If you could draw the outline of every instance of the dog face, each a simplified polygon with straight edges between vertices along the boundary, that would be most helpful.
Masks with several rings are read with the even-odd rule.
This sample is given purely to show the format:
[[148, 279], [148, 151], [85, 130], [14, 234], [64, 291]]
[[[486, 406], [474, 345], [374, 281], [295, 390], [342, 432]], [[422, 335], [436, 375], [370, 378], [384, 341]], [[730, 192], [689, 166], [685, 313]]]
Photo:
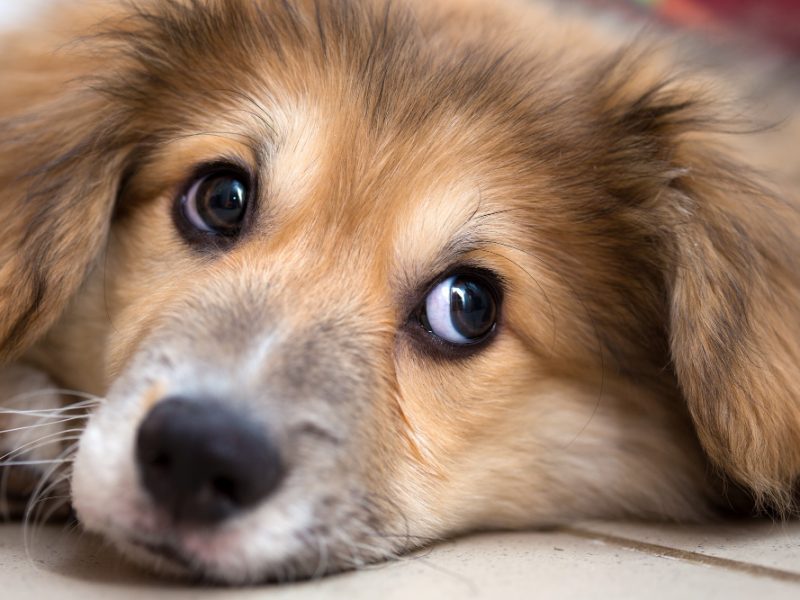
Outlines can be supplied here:
[[[753, 424], [725, 377], [752, 391], [782, 382], [795, 348], [785, 340], [771, 378], [751, 378], [747, 352], [771, 350], [777, 321], [795, 318], [780, 298], [767, 319], [749, 321], [781, 259], [768, 241], [791, 229], [789, 213], [754, 184], [742, 186], [708, 131], [698, 80], [670, 81], [658, 61], [635, 49], [596, 58], [600, 40], [566, 58], [540, 19], [542, 45], [518, 44], [507, 14], [487, 10], [227, 1], [198, 3], [160, 2], [119, 18], [93, 42], [108, 51], [95, 81], [70, 92], [35, 123], [20, 118], [18, 129], [54, 140], [53, 156], [24, 178], [30, 198], [47, 197], [45, 210], [26, 205], [17, 218], [31, 252], [6, 264], [30, 307], [4, 320], [7, 353], [24, 348], [45, 330], [49, 337], [32, 353], [59, 378], [106, 395], [84, 432], [71, 479], [74, 505], [84, 526], [115, 541], [126, 553], [164, 568], [233, 583], [319, 574], [360, 565], [469, 528], [538, 526], [583, 517], [631, 515], [679, 519], [700, 518], [718, 501], [697, 432], [709, 457], [757, 492], [777, 497], [794, 470], [791, 453], [770, 464], [769, 442], [753, 429], [744, 447], [737, 422]], [[734, 197], [745, 193], [778, 218], [749, 226]], [[796, 406], [776, 401], [785, 440], [794, 435]], [[763, 446], [753, 465], [732, 455], [757, 442]], [[797, 293], [784, 278], [785, 300]], [[82, 353], [47, 351], [80, 346]], [[723, 418], [714, 402], [725, 396]]]

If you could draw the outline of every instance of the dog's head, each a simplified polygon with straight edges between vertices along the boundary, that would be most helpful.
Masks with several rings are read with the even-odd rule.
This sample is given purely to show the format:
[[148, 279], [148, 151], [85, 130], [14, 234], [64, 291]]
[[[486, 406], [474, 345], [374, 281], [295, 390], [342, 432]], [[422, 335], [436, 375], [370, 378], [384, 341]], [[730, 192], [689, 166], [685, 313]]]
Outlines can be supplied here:
[[95, 52], [68, 66], [63, 90], [7, 123], [10, 133], [0, 147], [0, 177], [13, 196], [2, 208], [12, 233], [4, 244], [2, 337], [7, 355], [21, 352], [49, 330], [45, 348], [59, 377], [103, 386], [107, 399], [88, 424], [74, 465], [73, 502], [84, 525], [146, 560], [230, 582], [320, 573], [355, 566], [467, 528], [541, 525], [579, 517], [631, 515], [696, 519], [714, 504], [714, 483], [703, 457], [758, 495], [782, 503], [800, 463], [796, 390], [798, 274], [790, 271], [793, 213], [745, 176], [723, 143], [703, 83], [673, 75], [635, 46], [612, 54], [581, 33], [585, 46], [566, 49], [557, 25], [525, 16], [540, 37], [530, 43], [504, 12], [411, 9], [376, 4], [212, 0], [188, 3], [163, 1], [106, 22], [88, 43]]

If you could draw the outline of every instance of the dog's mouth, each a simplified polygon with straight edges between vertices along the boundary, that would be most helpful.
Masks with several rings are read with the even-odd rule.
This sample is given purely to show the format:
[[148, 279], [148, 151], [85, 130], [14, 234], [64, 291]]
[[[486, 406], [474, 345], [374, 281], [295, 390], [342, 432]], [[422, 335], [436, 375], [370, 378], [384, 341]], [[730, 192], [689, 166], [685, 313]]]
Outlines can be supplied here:
[[[230, 569], [226, 554], [238, 555], [243, 551], [243, 547], [231, 548], [229, 553], [218, 553], [216, 549], [211, 549], [215, 541], [205, 536], [192, 535], [189, 531], [184, 535], [172, 531], [161, 536], [156, 535], [150, 536], [133, 533], [110, 535], [118, 549], [141, 566], [179, 581], [184, 581], [215, 585], [243, 584], [256, 582], [261, 583], [278, 583], [284, 581], [280, 574], [283, 562], [289, 564], [294, 560], [290, 553], [274, 565], [275, 571], [262, 564], [257, 574], [244, 574]], [[298, 572], [290, 580], [305, 579], [306, 575]]]
[[129, 538], [126, 543], [142, 552], [148, 554], [160, 561], [164, 561], [168, 567], [188, 573], [193, 573], [197, 571], [196, 561], [192, 560], [183, 549], [174, 543], [166, 541], [156, 542], [140, 540], [133, 538]]

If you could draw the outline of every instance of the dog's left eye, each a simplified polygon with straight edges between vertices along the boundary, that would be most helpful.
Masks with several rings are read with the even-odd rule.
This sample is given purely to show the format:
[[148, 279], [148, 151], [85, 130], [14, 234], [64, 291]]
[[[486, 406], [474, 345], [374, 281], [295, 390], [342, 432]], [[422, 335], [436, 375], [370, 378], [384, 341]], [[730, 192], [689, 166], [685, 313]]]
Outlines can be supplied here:
[[429, 293], [419, 314], [419, 321], [425, 329], [436, 336], [452, 344], [463, 346], [477, 344], [485, 340], [494, 329], [497, 321], [497, 293], [494, 286], [484, 278], [476, 275], [465, 274], [452, 276], [438, 283]]
[[186, 219], [194, 228], [203, 232], [230, 237], [237, 235], [240, 231], [247, 211], [249, 190], [245, 176], [232, 171], [224, 171], [205, 176], [194, 182], [182, 200], [182, 210]]

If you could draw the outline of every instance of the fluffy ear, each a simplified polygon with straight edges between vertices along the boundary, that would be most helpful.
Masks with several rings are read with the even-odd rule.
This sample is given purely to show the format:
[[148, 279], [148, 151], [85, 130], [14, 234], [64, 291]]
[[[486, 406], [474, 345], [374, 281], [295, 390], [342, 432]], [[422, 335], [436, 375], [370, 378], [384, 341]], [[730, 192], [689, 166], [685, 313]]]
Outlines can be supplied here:
[[675, 371], [703, 446], [712, 460], [728, 474], [749, 488], [761, 502], [782, 510], [791, 509], [800, 469], [800, 261], [800, 204], [778, 196], [748, 179], [746, 166], [728, 159], [725, 148], [697, 137], [682, 144], [675, 159], [687, 173], [673, 182], [673, 199], [682, 216], [673, 224], [674, 253], [668, 280], [671, 297], [670, 343]]
[[[796, 510], [797, 481], [800, 476], [800, 190], [781, 190], [769, 176], [758, 174], [749, 164], [763, 147], [758, 136], [713, 131], [732, 127], [733, 120], [722, 126], [723, 109], [703, 99], [697, 89], [672, 92], [674, 111], [661, 113], [659, 128], [673, 175], [658, 201], [666, 224], [665, 283], [669, 306], [669, 346], [677, 380], [706, 453], [725, 474], [747, 487], [762, 505], [784, 512]], [[790, 156], [774, 167], [785, 170]]]
[[115, 128], [108, 102], [92, 91], [85, 75], [93, 73], [90, 59], [76, 57], [64, 48], [54, 53], [58, 41], [42, 39], [44, 33], [8, 41], [0, 48], [0, 170], [0, 221], [2, 228], [0, 239], [0, 363], [21, 352], [46, 331], [81, 284], [105, 242], [122, 162], [122, 145], [115, 138]]
[[[731, 130], [745, 131], [749, 126], [726, 118], [717, 84], [684, 75], [663, 75], [670, 70], [642, 70], [641, 63], [652, 66], [655, 61], [630, 54], [604, 71], [595, 89], [606, 116], [622, 130], [606, 178], [618, 185], [614, 195], [634, 200], [636, 225], [648, 229], [646, 253], [656, 248], [651, 259], [664, 274], [659, 295], [664, 297], [665, 327], [675, 377], [707, 455], [721, 471], [750, 490], [761, 505], [785, 512], [797, 509], [795, 493], [800, 476], [800, 190], [778, 191], [777, 181], [756, 173], [750, 164], [763, 158], [763, 139]], [[800, 161], [789, 152], [784, 155], [767, 146], [782, 163], [774, 166], [785, 171], [791, 160], [800, 172]], [[795, 134], [774, 132], [773, 140]], [[796, 138], [787, 149], [800, 143]]]

